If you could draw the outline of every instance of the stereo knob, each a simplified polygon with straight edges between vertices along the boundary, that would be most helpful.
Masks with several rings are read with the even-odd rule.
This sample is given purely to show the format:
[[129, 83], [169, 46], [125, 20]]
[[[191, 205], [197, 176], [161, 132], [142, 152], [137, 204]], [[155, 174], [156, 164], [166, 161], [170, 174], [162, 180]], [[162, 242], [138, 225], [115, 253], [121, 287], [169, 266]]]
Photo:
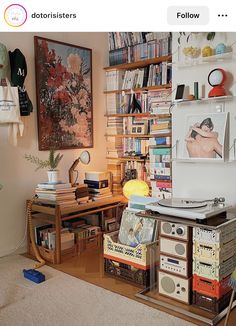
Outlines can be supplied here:
[[177, 234], [182, 236], [183, 235], [185, 234], [185, 231], [183, 227], [178, 227], [176, 230], [176, 232]]

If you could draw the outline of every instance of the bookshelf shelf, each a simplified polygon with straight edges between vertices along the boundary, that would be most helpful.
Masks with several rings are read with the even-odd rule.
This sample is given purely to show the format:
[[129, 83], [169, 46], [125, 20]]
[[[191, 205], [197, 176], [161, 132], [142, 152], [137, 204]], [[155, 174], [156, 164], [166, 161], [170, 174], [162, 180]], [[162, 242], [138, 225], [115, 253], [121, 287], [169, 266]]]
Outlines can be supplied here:
[[142, 162], [149, 162], [149, 160], [145, 159], [138, 158], [132, 157], [121, 157], [117, 158], [111, 157], [106, 157], [106, 159], [113, 160], [117, 160], [123, 162], [131, 161]]
[[125, 92], [125, 94], [131, 94], [132, 92], [136, 93], [140, 93], [145, 91], [154, 90], [170, 89], [171, 88], [171, 84], [166, 84], [162, 85], [148, 86], [140, 88], [135, 88], [131, 90], [131, 89], [122, 90], [118, 90], [104, 91], [104, 94], [119, 94], [123, 92]]
[[153, 149], [164, 148], [171, 148], [171, 145], [149, 145], [149, 149]]
[[171, 137], [171, 133], [164, 133], [160, 134], [143, 134], [145, 135], [137, 134], [120, 134], [112, 135], [107, 134], [104, 136], [108, 137], [123, 138], [149, 138], [166, 137]]
[[180, 68], [188, 68], [203, 65], [208, 65], [211, 63], [220, 63], [225, 62], [232, 61], [236, 59], [235, 53], [231, 52], [227, 52], [222, 54], [214, 55], [207, 57], [202, 57], [198, 59], [191, 59], [184, 61], [186, 62], [181, 62], [171, 63], [174, 65], [179, 69]]
[[198, 104], [207, 103], [221, 102], [232, 101], [236, 99], [236, 96], [232, 96], [228, 95], [229, 96], [222, 96], [216, 97], [204, 98], [196, 100], [187, 100], [175, 101], [172, 103], [178, 106], [179, 105], [187, 105], [185, 104], [192, 105], [198, 103]]
[[125, 113], [120, 113], [118, 114], [107, 114], [104, 116], [109, 117], [143, 117], [147, 118], [146, 117], [151, 119], [154, 118], [152, 119], [164, 118], [168, 118], [172, 116], [169, 114], [158, 114], [142, 113], [135, 113], [131, 114]]
[[150, 59], [142, 60], [130, 63], [115, 65], [107, 67], [104, 68], [105, 71], [118, 70], [123, 70], [141, 68], [147, 66], [151, 64], [157, 64], [163, 62], [171, 62], [172, 58], [171, 54], [170, 56], [162, 56]]

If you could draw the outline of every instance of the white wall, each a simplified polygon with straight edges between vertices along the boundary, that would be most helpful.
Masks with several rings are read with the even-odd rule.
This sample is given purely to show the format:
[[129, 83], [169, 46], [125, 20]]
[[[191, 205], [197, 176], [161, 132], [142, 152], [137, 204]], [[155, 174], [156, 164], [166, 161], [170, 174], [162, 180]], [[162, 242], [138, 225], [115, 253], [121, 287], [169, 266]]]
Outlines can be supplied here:
[[[10, 145], [7, 141], [7, 131], [6, 127], [0, 126], [0, 183], [5, 186], [0, 192], [0, 256], [5, 254], [16, 246], [23, 236], [25, 225], [25, 201], [33, 195], [36, 184], [47, 179], [46, 171], [42, 171], [34, 172], [35, 167], [23, 158], [25, 153], [30, 153], [34, 155], [38, 155], [43, 159], [47, 158], [48, 152], [38, 151], [37, 132], [37, 116], [35, 82], [34, 53], [34, 35], [45, 37], [55, 40], [61, 41], [90, 48], [92, 49], [93, 63], [93, 98], [94, 120], [94, 148], [89, 149], [91, 156], [91, 162], [89, 166], [79, 165], [80, 180], [83, 180], [85, 169], [94, 170], [104, 170], [106, 167], [105, 152], [105, 126], [104, 122], [105, 100], [103, 92], [104, 86], [104, 78], [103, 67], [107, 65], [108, 46], [107, 37], [107, 33], [1, 33], [0, 42], [6, 45], [7, 49], [12, 51], [16, 48], [21, 49], [27, 59], [28, 75], [26, 79], [26, 87], [29, 95], [33, 103], [34, 111], [31, 116], [25, 118], [25, 129], [23, 137], [20, 139], [16, 148]], [[67, 172], [73, 161], [78, 157], [82, 150], [65, 150], [60, 152], [64, 154], [60, 167], [62, 179], [66, 181], [68, 177]], [[25, 243], [22, 249], [25, 250]]]
[[[175, 197], [212, 198], [219, 196], [224, 196], [229, 203], [236, 205], [236, 161], [234, 162], [214, 163], [181, 163], [173, 162], [173, 193]], [[190, 86], [190, 93], [193, 93], [193, 85], [194, 81], [198, 81], [200, 85], [205, 85], [205, 91], [206, 97], [211, 87], [207, 81], [208, 73], [213, 69], [218, 67], [226, 70], [229, 77], [227, 84], [225, 88], [229, 91], [231, 95], [236, 95], [236, 84], [234, 84], [236, 79], [236, 61], [234, 60], [193, 66], [184, 68], [177, 68], [176, 61], [177, 63], [179, 53], [183, 58], [182, 50], [176, 52], [178, 45], [177, 39], [179, 33], [173, 33], [173, 52], [175, 52], [173, 61], [173, 89], [175, 89], [177, 84], [184, 84]], [[205, 104], [184, 105], [173, 108], [173, 145], [177, 139], [183, 139], [184, 135], [184, 127], [185, 119], [187, 114], [194, 114], [212, 112], [216, 112], [216, 104], [205, 103]], [[211, 42], [206, 41], [205, 36], [191, 37], [189, 41], [189, 45], [193, 44], [197, 44], [201, 46], [209, 45], [214, 46], [222, 41], [226, 44], [229, 45], [236, 41], [236, 33], [216, 33], [215, 39]], [[225, 112], [229, 112], [230, 120], [230, 133], [229, 146], [233, 144], [233, 139], [236, 139], [236, 99], [232, 101], [225, 102], [224, 107]], [[230, 153], [230, 158], [233, 158], [233, 149]], [[182, 41], [183, 47], [187, 43]], [[173, 97], [176, 95], [174, 90]], [[234, 44], [234, 52], [236, 51]]]

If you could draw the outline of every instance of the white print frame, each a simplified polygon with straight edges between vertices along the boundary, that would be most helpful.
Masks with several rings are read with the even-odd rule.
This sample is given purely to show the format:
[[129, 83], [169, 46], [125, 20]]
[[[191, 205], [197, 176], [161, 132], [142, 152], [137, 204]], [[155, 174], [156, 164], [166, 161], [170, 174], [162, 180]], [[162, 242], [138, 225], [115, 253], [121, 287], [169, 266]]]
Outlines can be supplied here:
[[225, 161], [226, 143], [226, 132], [228, 132], [228, 126], [227, 122], [228, 118], [228, 113], [224, 112], [222, 113], [214, 113], [194, 114], [186, 116], [183, 139], [180, 139], [180, 153], [182, 157], [178, 157], [178, 159], [188, 160], [195, 161]]

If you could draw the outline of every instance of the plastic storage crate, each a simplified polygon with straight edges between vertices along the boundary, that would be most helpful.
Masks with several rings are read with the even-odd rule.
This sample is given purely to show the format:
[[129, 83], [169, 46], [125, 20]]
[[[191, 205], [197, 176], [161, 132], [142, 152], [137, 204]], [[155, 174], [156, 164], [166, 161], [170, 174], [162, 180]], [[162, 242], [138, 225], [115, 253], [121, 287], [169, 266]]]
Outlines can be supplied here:
[[203, 227], [193, 227], [193, 240], [199, 241], [200, 242], [204, 242], [213, 244], [218, 243], [224, 244], [234, 239], [235, 239], [236, 231], [236, 223], [235, 219], [234, 219], [221, 226], [219, 226], [219, 228], [215, 230], [211, 230]]
[[205, 310], [210, 311], [214, 313], [219, 313], [227, 307], [229, 303], [231, 294], [231, 291], [219, 299], [218, 299], [201, 294], [195, 291], [193, 291], [192, 298], [192, 303], [197, 306]]
[[193, 262], [193, 273], [203, 277], [208, 278], [212, 280], [216, 280], [219, 281], [231, 274], [234, 271], [235, 267], [236, 258], [235, 255], [234, 256], [223, 262], [220, 265], [216, 262], [211, 262], [206, 259], [201, 259], [195, 258]]
[[150, 270], [145, 270], [134, 268], [133, 266], [126, 264], [110, 259], [108, 259], [104, 258], [104, 272], [114, 277], [128, 282], [141, 287], [148, 287], [150, 283]]
[[219, 299], [231, 290], [231, 288], [229, 284], [230, 275], [221, 281], [220, 282], [206, 278], [197, 275], [193, 275], [193, 291], [195, 291], [201, 294], [205, 295]]
[[235, 253], [235, 240], [231, 240], [231, 241], [225, 244], [219, 245], [221, 244], [217, 243], [214, 244], [195, 241], [194, 240], [193, 247], [193, 257], [206, 259], [210, 261], [215, 262], [213, 261], [220, 263], [228, 259], [234, 255]]
[[144, 244], [140, 244], [134, 248], [117, 242], [118, 240], [118, 231], [107, 234], [104, 234], [104, 258], [110, 259], [114, 259], [131, 265], [140, 269], [146, 270], [149, 269], [151, 264], [156, 263], [157, 259], [157, 241], [152, 243]]

